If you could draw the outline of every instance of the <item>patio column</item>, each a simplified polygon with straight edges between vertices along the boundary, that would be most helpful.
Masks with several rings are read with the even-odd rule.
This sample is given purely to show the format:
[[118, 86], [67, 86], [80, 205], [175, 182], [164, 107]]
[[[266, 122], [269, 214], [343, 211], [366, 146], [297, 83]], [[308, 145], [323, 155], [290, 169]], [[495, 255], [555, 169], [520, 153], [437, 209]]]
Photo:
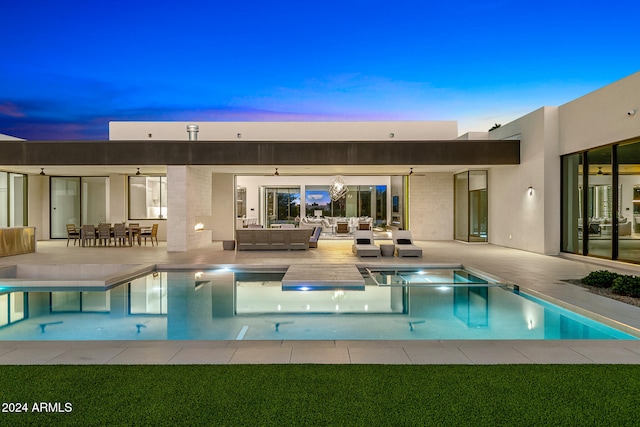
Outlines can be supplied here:
[[211, 217], [211, 199], [212, 177], [210, 168], [193, 166], [167, 166], [168, 199], [167, 214], [167, 252], [184, 252], [211, 244], [211, 229], [196, 230], [196, 224], [201, 223], [203, 218]]

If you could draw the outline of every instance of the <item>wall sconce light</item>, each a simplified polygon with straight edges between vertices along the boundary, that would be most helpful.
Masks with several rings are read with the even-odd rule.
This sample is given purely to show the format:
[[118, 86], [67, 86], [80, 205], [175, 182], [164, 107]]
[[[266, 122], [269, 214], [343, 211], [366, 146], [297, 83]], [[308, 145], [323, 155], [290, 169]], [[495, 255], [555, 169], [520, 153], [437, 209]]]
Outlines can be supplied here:
[[627, 113], [628, 116], [634, 116], [636, 113], [636, 109], [631, 109], [633, 110], [629, 110]]
[[242, 138], [242, 134], [241, 133], [237, 133], [237, 138]]
[[394, 138], [395, 136], [395, 134], [394, 133], [390, 133], [389, 136], [389, 138]]
[[202, 231], [204, 228], [204, 224], [199, 222], [200, 223], [198, 223], [194, 226], [194, 230], [197, 231]]
[[528, 187], [528, 192], [529, 196], [532, 196], [533, 194], [533, 187], [531, 186]]

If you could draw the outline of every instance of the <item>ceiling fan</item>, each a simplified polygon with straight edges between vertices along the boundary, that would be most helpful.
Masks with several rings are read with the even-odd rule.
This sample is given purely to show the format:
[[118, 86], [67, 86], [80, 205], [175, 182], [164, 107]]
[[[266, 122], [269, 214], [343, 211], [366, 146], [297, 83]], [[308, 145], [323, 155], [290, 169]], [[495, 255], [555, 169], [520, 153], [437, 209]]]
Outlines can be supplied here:
[[142, 172], [140, 167], [137, 167], [136, 170], [135, 174], [129, 176], [144, 177], [152, 177], [165, 176], [165, 174], [161, 173], [150, 173]]

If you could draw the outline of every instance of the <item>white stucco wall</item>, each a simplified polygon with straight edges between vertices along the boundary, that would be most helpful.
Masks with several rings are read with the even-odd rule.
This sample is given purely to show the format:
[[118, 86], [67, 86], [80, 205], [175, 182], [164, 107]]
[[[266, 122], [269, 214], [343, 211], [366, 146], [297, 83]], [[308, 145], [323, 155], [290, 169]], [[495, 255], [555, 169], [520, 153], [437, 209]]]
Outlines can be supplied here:
[[[556, 107], [544, 107], [491, 132], [492, 139], [516, 138], [521, 140], [521, 165], [492, 167], [489, 172], [488, 198], [489, 202], [489, 243], [545, 254], [555, 254], [559, 252], [560, 204], [560, 160], [558, 156], [558, 112]], [[530, 196], [528, 190], [530, 186], [534, 189]]]
[[[559, 107], [559, 115], [560, 125], [559, 129], [560, 155], [568, 154], [595, 147], [640, 137], [640, 72], [631, 75]], [[627, 114], [632, 110], [636, 110], [636, 114], [632, 116]]]
[[387, 122], [193, 122], [115, 122], [109, 122], [109, 140], [181, 140], [188, 141], [187, 125], [194, 124], [199, 125], [198, 140], [209, 141], [232, 141], [236, 140], [249, 141], [359, 141], [380, 140], [393, 142], [395, 140], [439, 140], [454, 139], [458, 136], [457, 121], [409, 121]]

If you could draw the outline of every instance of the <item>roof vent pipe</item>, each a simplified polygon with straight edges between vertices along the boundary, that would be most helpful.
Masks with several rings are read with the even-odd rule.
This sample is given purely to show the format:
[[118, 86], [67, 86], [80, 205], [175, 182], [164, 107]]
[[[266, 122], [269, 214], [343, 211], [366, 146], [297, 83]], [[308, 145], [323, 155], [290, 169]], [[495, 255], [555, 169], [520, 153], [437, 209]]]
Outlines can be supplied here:
[[197, 141], [197, 135], [199, 131], [199, 126], [194, 124], [189, 124], [191, 125], [187, 125], [187, 131], [189, 135], [189, 141]]

